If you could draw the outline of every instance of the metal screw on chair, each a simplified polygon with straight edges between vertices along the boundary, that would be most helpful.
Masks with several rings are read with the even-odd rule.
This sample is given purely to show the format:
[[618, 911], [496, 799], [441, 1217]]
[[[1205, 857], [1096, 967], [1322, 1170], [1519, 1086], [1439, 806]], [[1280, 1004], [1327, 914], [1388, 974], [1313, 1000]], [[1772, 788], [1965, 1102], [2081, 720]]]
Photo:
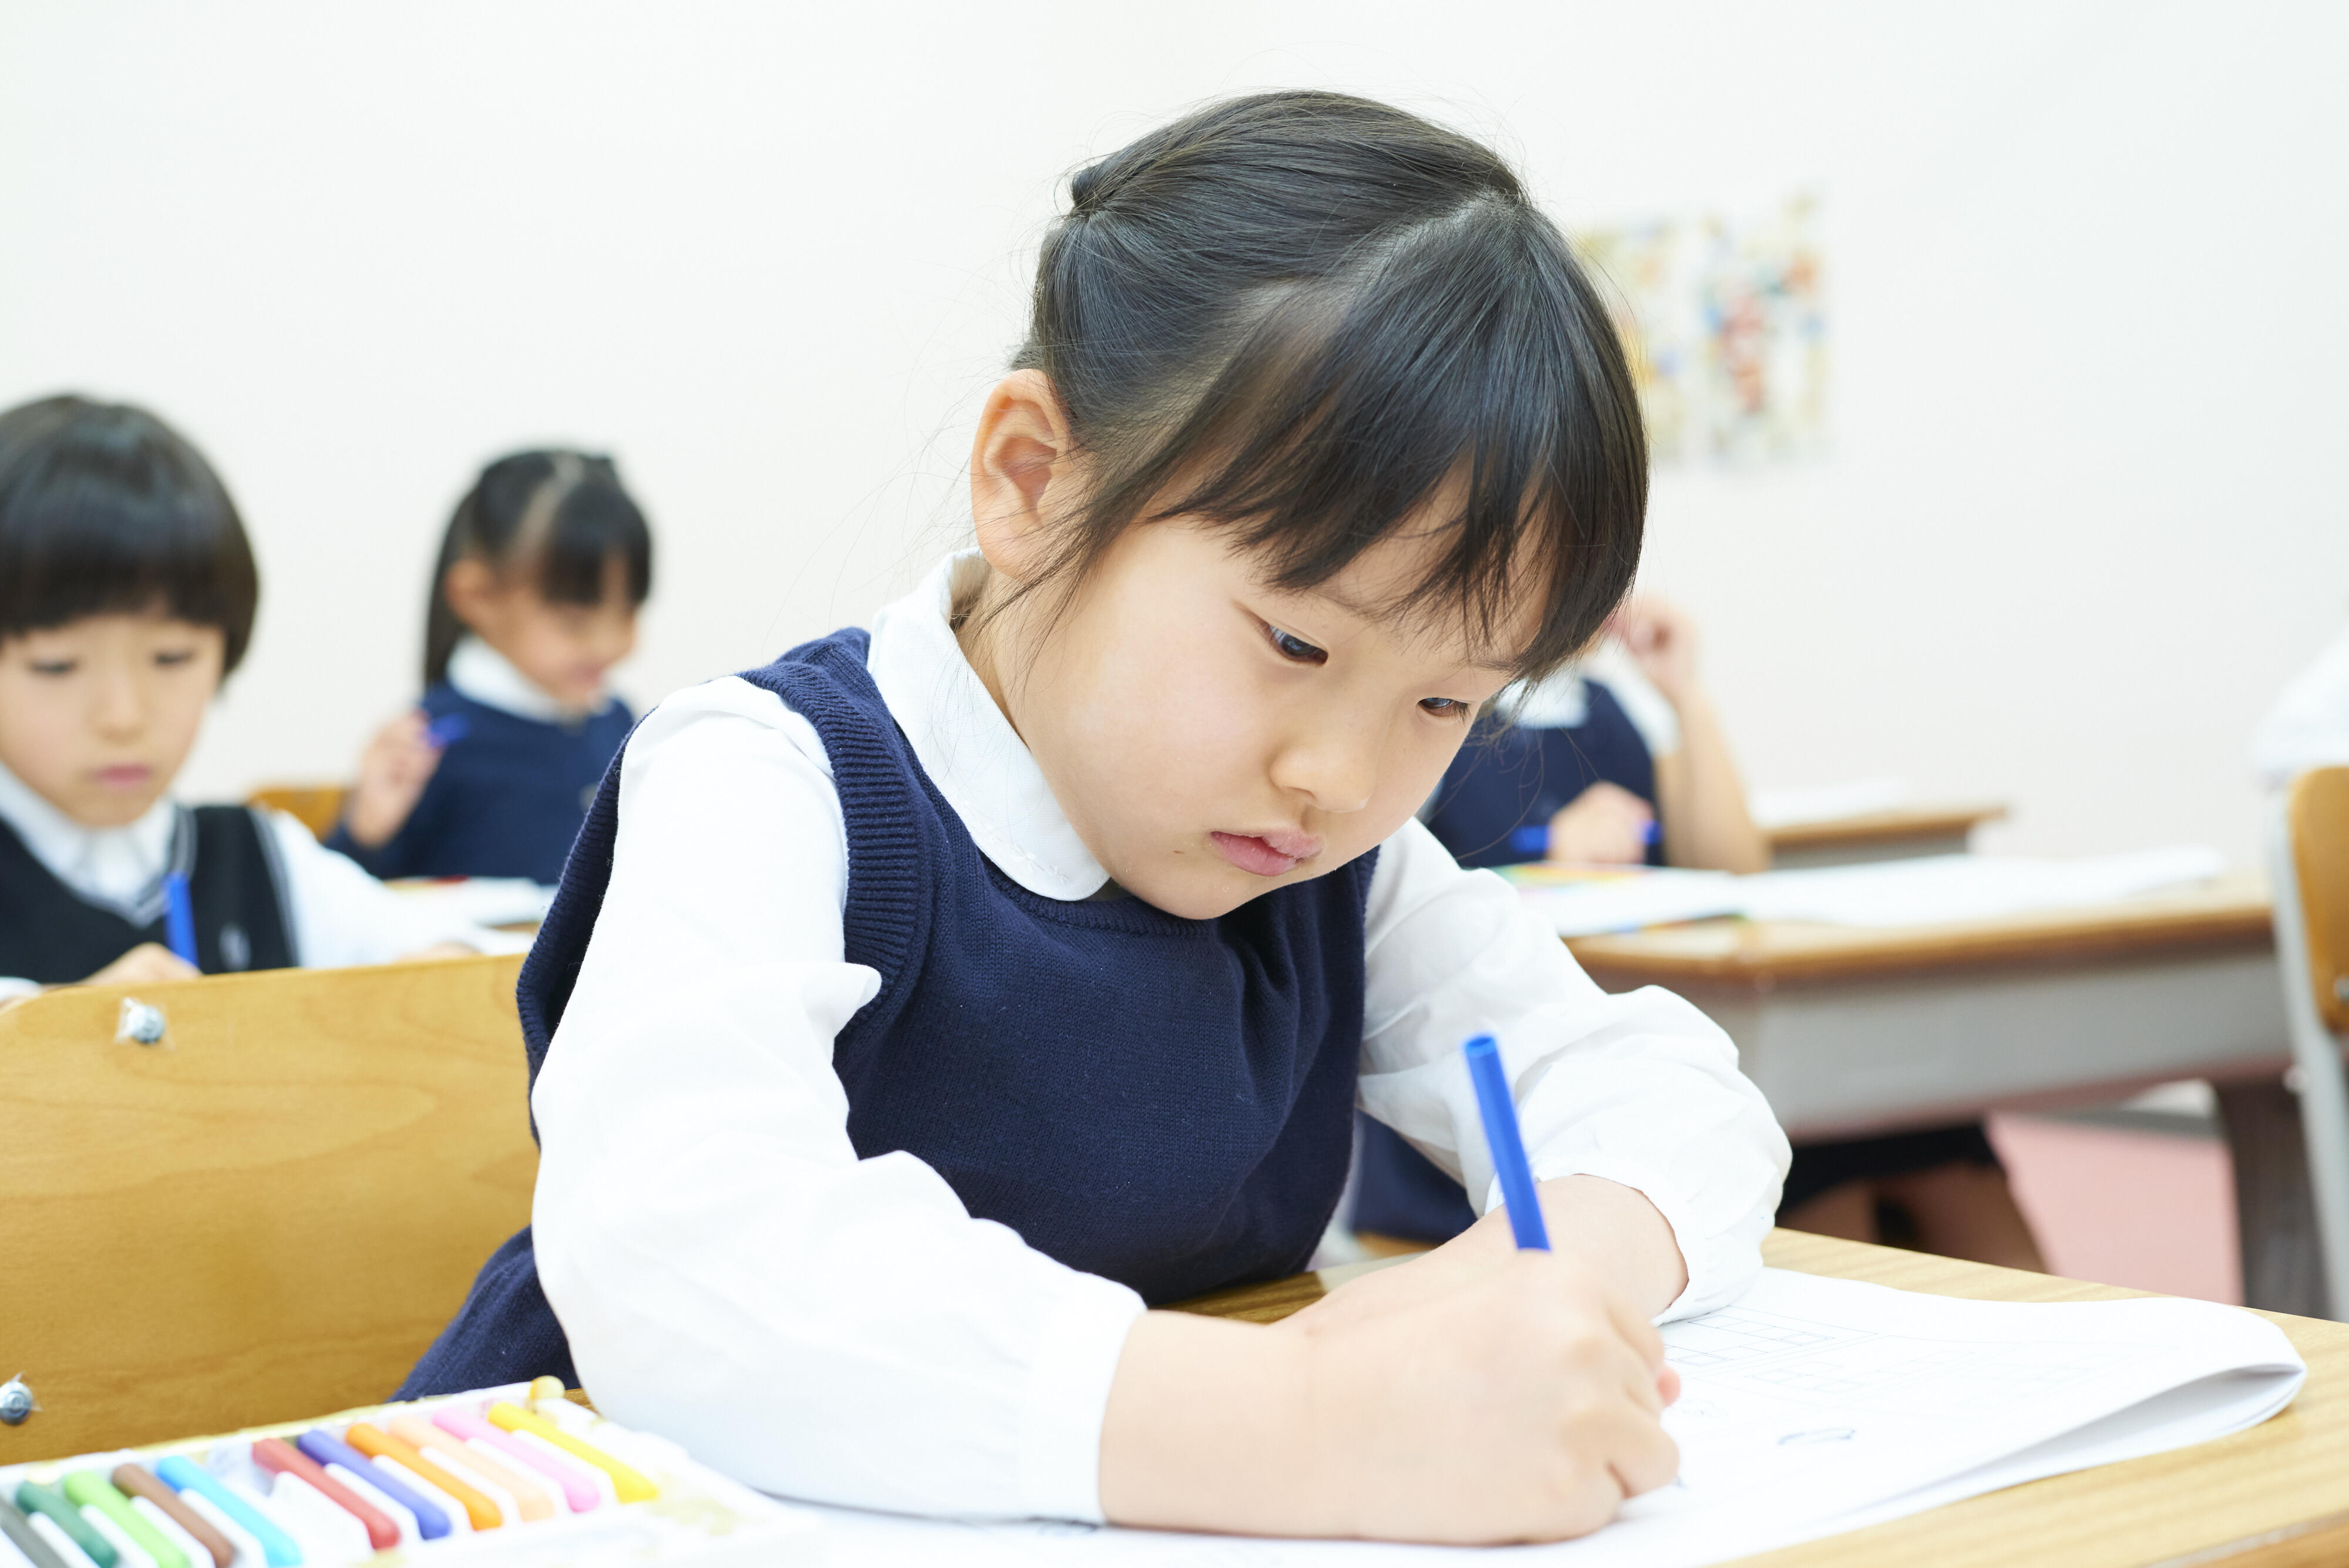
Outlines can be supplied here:
[[118, 1040], [127, 1040], [144, 1045], [156, 1045], [164, 1039], [168, 1027], [165, 1015], [160, 1008], [131, 998], [124, 998], [121, 1004], [118, 1023]]
[[32, 1391], [19, 1374], [0, 1386], [0, 1423], [12, 1427], [22, 1425], [39, 1407]]
[[2349, 1004], [2349, 974], [2335, 976], [2333, 984], [2333, 991], [2336, 1000]]

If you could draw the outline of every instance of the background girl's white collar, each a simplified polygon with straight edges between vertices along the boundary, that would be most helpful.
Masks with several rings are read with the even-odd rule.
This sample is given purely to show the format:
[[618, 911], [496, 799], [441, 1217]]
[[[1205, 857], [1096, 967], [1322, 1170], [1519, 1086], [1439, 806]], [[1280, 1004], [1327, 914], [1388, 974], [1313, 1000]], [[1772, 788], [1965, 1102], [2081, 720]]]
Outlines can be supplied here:
[[[570, 712], [496, 650], [479, 639], [469, 635], [460, 639], [449, 659], [447, 683], [460, 694], [478, 703], [526, 719], [558, 724], [576, 722], [583, 715]], [[600, 712], [614, 701], [607, 693], [591, 712]]]

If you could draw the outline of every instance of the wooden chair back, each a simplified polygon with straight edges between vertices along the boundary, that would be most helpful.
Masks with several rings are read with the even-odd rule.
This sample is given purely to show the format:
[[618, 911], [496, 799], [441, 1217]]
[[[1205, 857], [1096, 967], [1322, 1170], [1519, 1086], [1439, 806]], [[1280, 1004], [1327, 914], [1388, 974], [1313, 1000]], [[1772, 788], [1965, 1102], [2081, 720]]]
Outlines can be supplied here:
[[2305, 772], [2292, 782], [2285, 806], [2303, 926], [2309, 973], [2306, 977], [2318, 1015], [2334, 1034], [2349, 1033], [2349, 767], [2328, 767]]
[[[528, 1129], [524, 1063], [513, 996], [519, 957], [503, 955], [336, 971], [276, 971], [148, 986], [66, 988], [0, 1011], [0, 1379], [20, 1372], [42, 1407], [18, 1427], [0, 1427], [0, 1464], [295, 1419], [388, 1397], [459, 1306], [481, 1262], [528, 1219], [538, 1156]], [[169, 1032], [155, 1046], [117, 1037], [126, 994], [161, 1009]]]
[[247, 805], [280, 810], [296, 818], [323, 842], [340, 822], [348, 788], [339, 784], [272, 784], [254, 788], [247, 797]]

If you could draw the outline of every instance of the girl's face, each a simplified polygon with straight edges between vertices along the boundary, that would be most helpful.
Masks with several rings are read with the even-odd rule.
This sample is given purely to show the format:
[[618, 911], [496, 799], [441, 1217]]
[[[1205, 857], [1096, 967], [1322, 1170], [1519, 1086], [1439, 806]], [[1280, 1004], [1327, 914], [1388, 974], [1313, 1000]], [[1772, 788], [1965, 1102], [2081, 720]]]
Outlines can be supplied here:
[[583, 714], [597, 709], [605, 699], [609, 671], [634, 650], [637, 612], [629, 594], [626, 564], [616, 558], [606, 562], [602, 599], [595, 606], [556, 602], [545, 598], [533, 572], [514, 566], [502, 573], [481, 560], [467, 558], [450, 566], [443, 589], [458, 619], [566, 711]]
[[0, 762], [57, 808], [86, 827], [119, 827], [135, 821], [160, 799], [187, 758], [222, 678], [225, 637], [219, 628], [181, 621], [160, 613], [88, 616], [56, 628], [35, 630], [0, 639]]
[[1377, 545], [1322, 589], [1302, 594], [1274, 593], [1216, 535], [1176, 521], [1129, 528], [1054, 624], [1025, 601], [988, 623], [966, 620], [963, 642], [981, 677], [1027, 744], [1075, 829], [1118, 885], [1162, 909], [1193, 919], [1215, 918], [1276, 887], [1328, 873], [1373, 847], [1403, 826], [1439, 781], [1479, 710], [1506, 684], [1510, 671], [1475, 662], [1465, 641], [1397, 627], [1369, 611], [1415, 579], [1416, 549], [1403, 541]]

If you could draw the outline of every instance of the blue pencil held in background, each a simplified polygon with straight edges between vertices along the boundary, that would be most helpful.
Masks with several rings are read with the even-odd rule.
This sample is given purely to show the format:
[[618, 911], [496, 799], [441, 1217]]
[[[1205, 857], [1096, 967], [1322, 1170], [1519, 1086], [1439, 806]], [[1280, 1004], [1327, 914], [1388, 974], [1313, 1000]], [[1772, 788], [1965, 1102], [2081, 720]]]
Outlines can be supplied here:
[[450, 713], [433, 720], [428, 727], [427, 739], [437, 749], [443, 749], [465, 737], [470, 732], [470, 722], [463, 714]]
[[[1547, 822], [1518, 826], [1511, 831], [1508, 843], [1512, 853], [1525, 855], [1547, 855], [1551, 836], [1549, 826]], [[1661, 841], [1661, 823], [1651, 817], [1642, 825], [1640, 836], [1643, 844], [1652, 846]]]
[[1551, 1250], [1497, 1043], [1489, 1035], [1478, 1035], [1466, 1042], [1463, 1049], [1477, 1098], [1490, 1152], [1518, 1250]]
[[166, 940], [168, 946], [174, 954], [192, 967], [199, 967], [195, 922], [188, 879], [181, 872], [167, 872], [164, 880]]

